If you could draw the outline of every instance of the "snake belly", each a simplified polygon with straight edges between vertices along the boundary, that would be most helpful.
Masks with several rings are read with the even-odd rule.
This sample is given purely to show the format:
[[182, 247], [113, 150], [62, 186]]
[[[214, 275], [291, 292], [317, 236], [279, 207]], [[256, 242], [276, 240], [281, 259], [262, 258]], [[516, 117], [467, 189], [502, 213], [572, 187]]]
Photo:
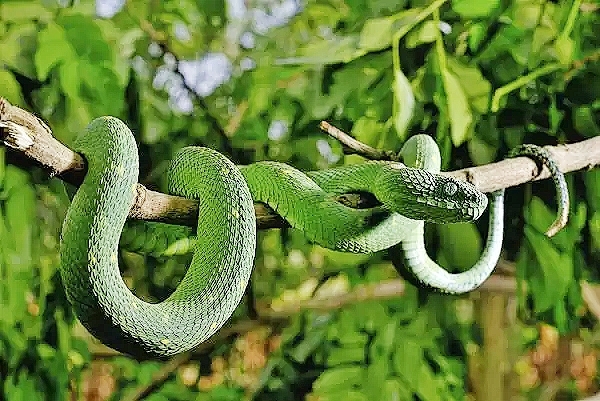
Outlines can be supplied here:
[[62, 229], [60, 250], [62, 279], [67, 296], [81, 322], [93, 335], [112, 348], [137, 357], [157, 356], [163, 357], [189, 350], [209, 337], [225, 323], [241, 300], [252, 270], [256, 240], [256, 224], [252, 198], [245, 181], [234, 164], [218, 153], [209, 149], [193, 147], [184, 148], [177, 154], [169, 171], [169, 190], [173, 194], [190, 198], [202, 198], [199, 208], [198, 237], [190, 266], [178, 287], [165, 301], [153, 304], [141, 300], [130, 291], [121, 277], [118, 264], [118, 245], [122, 229], [134, 198], [135, 187], [138, 180], [138, 155], [134, 138], [128, 127], [116, 118], [102, 117], [93, 121], [76, 141], [74, 148], [87, 159], [88, 171], [68, 210]]

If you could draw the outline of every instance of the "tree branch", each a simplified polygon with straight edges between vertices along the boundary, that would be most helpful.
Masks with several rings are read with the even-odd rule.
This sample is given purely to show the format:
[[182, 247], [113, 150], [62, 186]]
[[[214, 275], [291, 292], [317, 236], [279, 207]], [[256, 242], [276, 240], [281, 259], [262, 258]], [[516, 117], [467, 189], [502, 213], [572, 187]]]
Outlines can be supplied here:
[[[9, 148], [24, 155], [47, 171], [51, 177], [56, 176], [75, 186], [80, 185], [85, 175], [86, 164], [84, 159], [54, 138], [50, 129], [44, 122], [30, 113], [0, 98], [0, 140]], [[547, 178], [550, 176], [546, 168], [539, 175], [536, 163], [525, 157], [518, 157], [486, 165], [449, 172], [440, 173], [470, 182], [483, 192], [490, 192], [503, 188], [519, 185], [529, 181]], [[197, 224], [197, 201], [153, 191], [138, 183], [136, 197], [128, 217], [135, 219], [157, 221], [193, 227]], [[546, 147], [558, 164], [562, 172], [569, 172], [591, 168], [600, 165], [600, 137], [595, 137], [578, 143]], [[263, 204], [255, 204], [258, 229], [279, 228], [287, 226], [287, 222]], [[338, 200], [350, 206], [370, 203], [356, 194], [356, 199], [349, 195]], [[348, 136], [339, 130], [341, 134]]]
[[[0, 139], [5, 146], [26, 156], [36, 164], [46, 170], [51, 177], [57, 177], [74, 186], [79, 186], [83, 181], [86, 171], [86, 162], [82, 156], [68, 148], [52, 136], [52, 131], [43, 121], [32, 114], [16, 106], [11, 105], [6, 99], [0, 97]], [[129, 214], [132, 219], [148, 220], [195, 227], [198, 216], [198, 201], [170, 195], [151, 190], [138, 183], [137, 188], [137, 194]], [[284, 227], [287, 223], [263, 204], [256, 204], [255, 209], [257, 220], [257, 226], [262, 229], [277, 227]]]
[[344, 147], [344, 153], [349, 154], [357, 154], [371, 160], [377, 160], [400, 161], [399, 155], [395, 152], [391, 151], [378, 150], [357, 140], [336, 127], [325, 121], [321, 121], [319, 128], [340, 142]]

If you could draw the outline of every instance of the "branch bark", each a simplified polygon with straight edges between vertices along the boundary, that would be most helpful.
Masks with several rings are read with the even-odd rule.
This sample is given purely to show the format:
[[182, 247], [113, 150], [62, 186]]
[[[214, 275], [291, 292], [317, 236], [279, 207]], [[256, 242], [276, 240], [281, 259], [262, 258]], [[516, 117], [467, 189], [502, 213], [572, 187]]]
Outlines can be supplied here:
[[[48, 172], [51, 177], [57, 177], [74, 186], [79, 186], [83, 181], [86, 171], [86, 163], [83, 157], [70, 149], [53, 137], [51, 129], [40, 119], [34, 115], [16, 106], [11, 105], [6, 99], [0, 97], [0, 139], [5, 146], [24, 155], [36, 164]], [[138, 183], [136, 197], [128, 218], [162, 222], [195, 227], [198, 219], [198, 201], [153, 191]], [[258, 228], [263, 229], [287, 226], [286, 222], [269, 208], [262, 204], [255, 204]]]
[[[0, 140], [9, 148], [24, 155], [47, 171], [50, 176], [55, 176], [75, 186], [80, 185], [85, 175], [86, 165], [84, 158], [71, 150], [53, 137], [51, 129], [41, 120], [32, 114], [0, 98]], [[540, 174], [535, 162], [525, 157], [518, 157], [486, 165], [440, 173], [470, 182], [483, 192], [490, 192], [503, 188], [519, 185], [529, 181], [548, 178], [550, 174], [545, 167]], [[197, 201], [153, 191], [138, 183], [136, 198], [129, 214], [129, 218], [163, 222], [194, 227], [197, 221]], [[595, 137], [578, 143], [546, 147], [558, 164], [562, 172], [569, 172], [600, 166], [600, 137]], [[287, 226], [286, 221], [263, 204], [255, 204], [258, 229], [279, 228]], [[349, 205], [358, 204], [369, 204], [366, 200], [345, 197], [342, 201]], [[329, 124], [320, 125], [324, 128]]]

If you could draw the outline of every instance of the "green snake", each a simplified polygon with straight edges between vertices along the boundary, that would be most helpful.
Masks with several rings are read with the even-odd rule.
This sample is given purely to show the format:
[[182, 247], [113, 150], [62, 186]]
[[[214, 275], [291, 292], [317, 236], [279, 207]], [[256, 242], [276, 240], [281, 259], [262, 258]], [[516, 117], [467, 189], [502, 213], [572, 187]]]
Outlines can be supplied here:
[[[477, 287], [488, 277], [497, 262], [502, 242], [502, 191], [493, 194], [491, 204], [490, 233], [481, 260], [469, 271], [452, 276], [427, 257], [423, 240], [423, 222], [446, 223], [476, 220], [487, 207], [487, 197], [469, 183], [438, 174], [440, 167], [439, 151], [434, 141], [426, 135], [413, 136], [399, 152], [406, 163], [373, 161], [305, 174], [285, 164], [273, 162], [261, 162], [246, 166], [237, 166], [216, 151], [200, 147], [185, 147], [176, 154], [169, 169], [169, 192], [178, 196], [199, 199], [199, 216], [191, 263], [181, 283], [167, 299], [159, 303], [148, 303], [135, 296], [123, 282], [118, 265], [118, 250], [121, 233], [134, 198], [139, 169], [137, 148], [133, 134], [123, 122], [113, 117], [102, 117], [92, 121], [74, 143], [74, 150], [83, 155], [87, 162], [87, 172], [83, 182], [75, 194], [64, 221], [60, 244], [61, 274], [67, 296], [80, 320], [89, 331], [108, 346], [136, 357], [167, 356], [191, 349], [211, 336], [227, 321], [242, 298], [252, 270], [256, 243], [256, 223], [253, 205], [257, 201], [267, 204], [314, 243], [336, 250], [362, 253], [375, 252], [401, 243], [407, 256], [407, 266], [423, 284], [451, 293], [461, 293]], [[366, 209], [351, 208], [338, 202], [337, 195], [348, 193], [369, 193], [377, 199], [379, 205]]]

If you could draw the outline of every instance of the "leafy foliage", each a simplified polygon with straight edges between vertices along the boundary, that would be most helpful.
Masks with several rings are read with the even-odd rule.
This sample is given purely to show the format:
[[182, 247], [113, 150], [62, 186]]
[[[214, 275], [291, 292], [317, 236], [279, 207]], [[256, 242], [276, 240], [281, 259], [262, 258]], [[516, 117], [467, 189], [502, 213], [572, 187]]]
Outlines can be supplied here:
[[[161, 2], [127, 1], [112, 17], [97, 18], [93, 1], [69, 2], [8, 0], [0, 3], [0, 95], [40, 115], [67, 145], [93, 117], [109, 114], [123, 118], [137, 135], [142, 163], [140, 182], [165, 191], [165, 169], [174, 151], [187, 144], [210, 146], [245, 164], [269, 158], [308, 170], [361, 161], [357, 156], [343, 156], [341, 146], [315, 129], [323, 118], [371, 146], [396, 151], [410, 134], [420, 131], [434, 136], [441, 149], [444, 169], [493, 162], [519, 143], [559, 143], [577, 141], [600, 134], [599, 5], [583, 0], [552, 2], [339, 0], [308, 0], [296, 16], [271, 2], [253, 1], [254, 12], [238, 13], [231, 2]], [[185, 399], [212, 400], [264, 399], [353, 400], [460, 400], [479, 387], [472, 363], [484, 345], [484, 321], [473, 312], [473, 300], [423, 294], [408, 285], [401, 298], [356, 303], [334, 310], [304, 312], [272, 320], [267, 314], [319, 299], [330, 299], [398, 277], [392, 263], [402, 263], [394, 251], [372, 255], [346, 255], [314, 247], [298, 231], [280, 230], [260, 233], [251, 293], [235, 314], [235, 322], [256, 321], [268, 329], [220, 339], [153, 392], [147, 400]], [[122, 356], [99, 362], [99, 349], [75, 322], [57, 276], [59, 231], [68, 200], [61, 183], [35, 168], [20, 169], [4, 162], [23, 163], [0, 147], [0, 393], [4, 399], [65, 399], [69, 395], [92, 399], [94, 381], [107, 376], [113, 392], [101, 399], [120, 399], [152, 381], [164, 366], [157, 362], [138, 363]], [[514, 349], [525, 350], [539, 340], [549, 350], [556, 344], [534, 330], [536, 322], [544, 322], [562, 334], [584, 333], [586, 348], [596, 345], [594, 324], [582, 303], [580, 280], [595, 281], [600, 245], [600, 176], [597, 170], [569, 177], [573, 210], [569, 227], [550, 240], [542, 235], [554, 213], [552, 184], [542, 183], [508, 192], [506, 255], [514, 260], [521, 289]], [[142, 297], [156, 301], [168, 295], [184, 272], [186, 256], [167, 258], [122, 251], [124, 280]], [[449, 267], [468, 268], [481, 250], [483, 224], [432, 227], [428, 232], [430, 254]], [[584, 387], [573, 374], [569, 393], [590, 392], [598, 385], [591, 378]], [[515, 365], [522, 376], [536, 368], [531, 361]], [[208, 61], [220, 61], [214, 81]], [[521, 388], [539, 387], [540, 378]]]

